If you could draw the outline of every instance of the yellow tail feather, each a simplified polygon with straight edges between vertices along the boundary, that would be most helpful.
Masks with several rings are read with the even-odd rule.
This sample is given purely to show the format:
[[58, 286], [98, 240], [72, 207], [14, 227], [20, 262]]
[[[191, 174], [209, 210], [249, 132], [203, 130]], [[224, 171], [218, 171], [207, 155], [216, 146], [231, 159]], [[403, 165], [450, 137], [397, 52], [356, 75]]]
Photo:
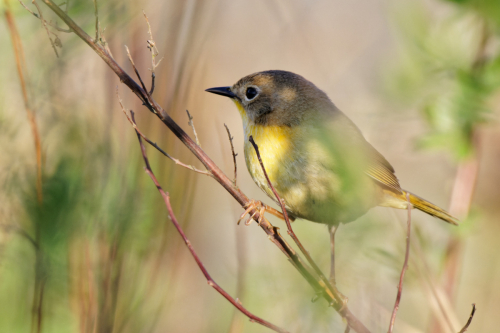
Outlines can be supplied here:
[[413, 206], [417, 209], [422, 211], [430, 215], [434, 216], [454, 225], [459, 225], [459, 220], [452, 216], [446, 211], [439, 207], [431, 203], [420, 197], [409, 192], [404, 191], [404, 195], [406, 199], [406, 193], [410, 193], [410, 201]]

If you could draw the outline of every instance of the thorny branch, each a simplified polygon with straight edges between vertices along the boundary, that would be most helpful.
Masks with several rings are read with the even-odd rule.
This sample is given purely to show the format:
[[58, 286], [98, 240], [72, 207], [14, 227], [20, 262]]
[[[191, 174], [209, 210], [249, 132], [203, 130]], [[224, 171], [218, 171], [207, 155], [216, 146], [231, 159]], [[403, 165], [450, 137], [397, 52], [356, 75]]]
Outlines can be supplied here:
[[233, 182], [236, 187], [237, 185], [237, 164], [236, 159], [237, 153], [235, 153], [233, 142], [234, 137], [232, 137], [229, 129], [227, 125], [225, 123], [224, 125], [228, 134], [228, 136], [231, 148], [233, 160], [234, 168], [234, 180]]
[[410, 245], [411, 223], [411, 213], [412, 205], [410, 202], [410, 195], [408, 192], [406, 196], [407, 202], [407, 213], [408, 211], [407, 220], [407, 229], [406, 246], [405, 257], [403, 267], [400, 276], [397, 295], [390, 322], [390, 327], [389, 325], [388, 333], [392, 333], [397, 313], [399, 306], [402, 293], [404, 275], [408, 267], [409, 254], [410, 250]]
[[[169, 194], [164, 191], [155, 176], [150, 166], [145, 147], [142, 142], [142, 136], [138, 131], [136, 125], [135, 127], [142, 154], [146, 167], [145, 166], [146, 171], [154, 183], [163, 198], [171, 220], [177, 230], [184, 241], [195, 261], [207, 280], [207, 283], [212, 287], [252, 321], [256, 322], [277, 332], [284, 333], [288, 333], [285, 330], [253, 314], [243, 307], [239, 301], [233, 298], [213, 280], [199, 257], [176, 219], [171, 206]], [[132, 122], [135, 126], [134, 114], [131, 110]]]
[[[46, 5], [70, 27], [75, 33], [79, 37], [100, 56], [103, 60], [115, 73], [124, 84], [142, 101], [145, 106], [159, 118], [186, 146], [202, 163], [212, 174], [214, 178], [224, 189], [230, 193], [239, 204], [243, 207], [250, 203], [249, 198], [240, 190], [233, 183], [209, 157], [186, 133], [151, 96], [128, 75], [116, 62], [102, 46], [94, 42], [92, 38], [79, 26], [57, 5], [51, 0], [42, 0]], [[273, 226], [264, 218], [260, 224], [260, 226], [270, 239], [288, 258], [292, 264], [308, 282], [318, 295], [319, 294], [330, 304], [335, 301], [335, 297], [323, 280], [316, 272], [306, 265], [303, 261], [283, 238], [279, 233], [277, 228]], [[353, 330], [359, 333], [368, 333], [369, 331], [350, 311], [346, 305], [340, 309], [335, 308]], [[259, 212], [249, 212], [254, 214], [254, 220], [258, 221], [260, 217]]]

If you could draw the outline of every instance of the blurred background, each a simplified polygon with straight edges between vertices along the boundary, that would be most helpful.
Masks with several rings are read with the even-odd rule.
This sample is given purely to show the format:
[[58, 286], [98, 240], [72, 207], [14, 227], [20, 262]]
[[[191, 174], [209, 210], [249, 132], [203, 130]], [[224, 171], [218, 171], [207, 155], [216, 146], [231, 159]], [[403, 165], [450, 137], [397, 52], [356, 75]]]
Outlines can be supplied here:
[[[395, 332], [458, 332], [468, 318], [473, 302], [478, 309], [468, 332], [493, 332], [498, 330], [500, 305], [500, 223], [500, 125], [500, 1], [487, 0], [219, 1], [107, 1], [98, 1], [100, 25], [114, 58], [131, 74], [124, 46], [128, 47], [148, 86], [151, 57], [147, 48], [148, 30], [142, 11], [147, 13], [162, 61], [156, 70], [155, 98], [189, 134], [187, 110], [191, 111], [202, 148], [232, 178], [233, 162], [224, 123], [231, 129], [237, 154], [238, 185], [249, 197], [270, 202], [248, 176], [244, 161], [241, 119], [231, 101], [203, 92], [208, 87], [231, 85], [244, 76], [260, 70], [279, 69], [297, 72], [316, 84], [358, 125], [366, 137], [393, 165], [403, 187], [449, 210], [463, 222], [457, 228], [419, 212], [414, 212], [411, 251]], [[49, 28], [57, 56], [41, 23], [14, 0], [3, 0], [0, 30], [0, 157], [0, 332], [268, 332], [265, 327], [252, 323], [209, 286], [172, 225], [162, 200], [145, 171], [135, 133], [121, 111], [116, 94], [117, 88], [126, 108], [134, 110], [141, 131], [182, 162], [203, 167], [154, 115], [147, 111], [94, 52], [74, 35]], [[152, 166], [164, 189], [171, 193], [174, 212], [213, 279], [253, 313], [291, 332], [343, 332], [346, 324], [322, 299], [312, 304], [313, 290], [257, 226], [235, 225], [243, 209], [211, 178], [185, 170], [147, 146]], [[373, 332], [387, 331], [404, 256], [406, 212], [377, 207], [356, 222], [341, 226], [337, 233], [337, 278], [339, 289], [349, 297], [349, 309]], [[329, 235], [325, 226], [299, 220], [293, 224], [296, 233], [324, 271], [329, 272]], [[96, 33], [93, 1], [72, 0], [62, 6], [92, 37]], [[63, 26], [39, 0], [44, 17]], [[269, 216], [272, 223], [285, 230], [284, 222]]]

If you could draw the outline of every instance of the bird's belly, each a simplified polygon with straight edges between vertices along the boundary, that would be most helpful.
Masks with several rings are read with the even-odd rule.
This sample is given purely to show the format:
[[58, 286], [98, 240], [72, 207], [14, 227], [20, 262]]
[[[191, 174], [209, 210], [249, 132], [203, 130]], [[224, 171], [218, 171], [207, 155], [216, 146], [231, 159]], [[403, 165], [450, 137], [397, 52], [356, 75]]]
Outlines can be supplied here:
[[376, 205], [374, 198], [376, 189], [374, 183], [363, 174], [351, 178], [355, 178], [354, 183], [350, 184], [335, 170], [335, 165], [330, 152], [317, 142], [311, 141], [297, 140], [298, 132], [292, 128], [274, 127], [254, 127], [246, 131], [245, 148], [245, 156], [247, 167], [253, 179], [260, 188], [275, 201], [274, 196], [263, 173], [256, 154], [248, 138], [251, 134], [259, 148], [260, 154], [270, 180], [280, 196], [285, 202], [288, 210], [298, 217], [316, 222], [328, 224], [335, 224], [352, 221], [364, 214], [367, 210]]

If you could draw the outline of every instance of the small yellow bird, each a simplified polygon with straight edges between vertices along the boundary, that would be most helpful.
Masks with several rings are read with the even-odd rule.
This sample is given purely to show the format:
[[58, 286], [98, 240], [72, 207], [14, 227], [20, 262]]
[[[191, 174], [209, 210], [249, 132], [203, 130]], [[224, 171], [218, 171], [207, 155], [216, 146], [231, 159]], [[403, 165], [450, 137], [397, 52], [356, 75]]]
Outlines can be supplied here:
[[326, 94], [300, 75], [285, 71], [271, 70], [251, 74], [241, 79], [231, 87], [210, 88], [206, 91], [231, 98], [237, 106], [243, 121], [245, 139], [244, 148], [246, 165], [255, 183], [275, 201], [274, 196], [265, 178], [249, 137], [252, 136], [259, 148], [261, 157], [271, 182], [293, 216], [335, 227], [342, 223], [350, 222], [365, 214], [369, 209], [378, 205], [402, 209], [407, 209], [407, 192], [414, 208], [458, 226], [458, 220], [439, 207], [401, 188], [392, 166], [363, 136], [354, 123], [332, 103]]

